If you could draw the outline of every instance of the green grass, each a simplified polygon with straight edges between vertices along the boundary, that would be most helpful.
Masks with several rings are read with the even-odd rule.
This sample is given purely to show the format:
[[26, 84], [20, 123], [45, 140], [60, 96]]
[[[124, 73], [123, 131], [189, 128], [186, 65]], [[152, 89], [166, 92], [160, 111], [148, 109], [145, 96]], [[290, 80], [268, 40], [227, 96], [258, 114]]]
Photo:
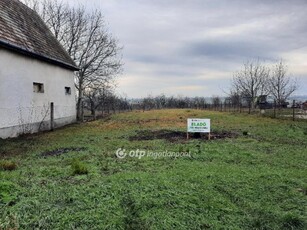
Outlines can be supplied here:
[[[241, 114], [234, 114], [193, 110], [160, 110], [162, 111], [134, 112], [115, 115], [108, 119], [80, 125], [74, 125], [52, 132], [8, 140], [0, 140], [0, 162], [14, 162], [18, 167], [10, 171], [0, 169], [0, 229], [307, 229], [307, 122], [294, 122]], [[213, 131], [231, 131], [238, 134], [237, 138], [207, 141], [192, 139], [188, 141], [170, 142], [166, 140], [151, 140], [129, 141], [129, 137], [135, 136], [139, 130], [156, 130], [165, 129], [185, 131], [187, 117], [211, 118]], [[192, 157], [177, 158], [173, 157], [156, 159], [147, 157], [141, 159], [129, 157], [122, 159], [116, 157], [115, 152], [119, 147], [128, 151], [138, 149], [150, 151], [189, 151]], [[73, 150], [56, 156], [42, 155], [44, 153], [65, 148]]]

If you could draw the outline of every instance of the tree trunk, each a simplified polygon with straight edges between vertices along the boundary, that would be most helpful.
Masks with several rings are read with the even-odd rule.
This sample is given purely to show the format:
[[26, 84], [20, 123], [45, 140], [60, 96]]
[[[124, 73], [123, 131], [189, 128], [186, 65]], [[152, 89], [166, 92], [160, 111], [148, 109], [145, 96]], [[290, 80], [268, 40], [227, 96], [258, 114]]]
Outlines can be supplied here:
[[91, 115], [92, 115], [94, 120], [96, 120], [96, 110], [94, 101], [91, 100], [90, 102], [91, 106]]
[[78, 95], [77, 106], [77, 119], [78, 121], [82, 121], [83, 120], [82, 113], [83, 115], [82, 98], [83, 92], [81, 88], [81, 86], [78, 91]]

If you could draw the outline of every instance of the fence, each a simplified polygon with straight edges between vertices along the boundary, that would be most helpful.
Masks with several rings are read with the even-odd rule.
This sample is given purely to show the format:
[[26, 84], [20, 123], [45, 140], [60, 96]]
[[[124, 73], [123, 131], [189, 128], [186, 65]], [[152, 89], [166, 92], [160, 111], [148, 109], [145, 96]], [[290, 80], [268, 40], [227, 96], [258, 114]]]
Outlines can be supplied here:
[[307, 119], [307, 108], [293, 101], [292, 104], [285, 107], [279, 106], [275, 103], [270, 104], [266, 104], [264, 107], [260, 105], [261, 106], [252, 107], [247, 105], [239, 104], [233, 104], [229, 102], [225, 103], [225, 102], [217, 104], [209, 103], [196, 104], [190, 103], [168, 106], [162, 106], [159, 104], [153, 104], [147, 105], [142, 103], [134, 104], [129, 104], [128, 108], [122, 109], [116, 109], [104, 111], [105, 110], [97, 110], [95, 117], [91, 113], [91, 111], [84, 109], [84, 121], [88, 121], [106, 117], [112, 114], [133, 111], [147, 111], [155, 109], [194, 109], [214, 111], [236, 113], [248, 114], [281, 119], [285, 119], [300, 120]]
[[253, 108], [250, 106], [244, 106], [241, 104], [222, 103], [220, 104], [207, 104], [207, 105], [205, 109], [213, 111], [227, 112], [236, 113], [243, 113], [263, 116], [266, 117], [277, 118], [282, 119], [293, 119], [291, 120], [307, 119], [307, 109], [302, 106], [298, 104], [294, 100], [291, 105], [285, 106], [287, 107], [279, 106], [275, 103], [270, 104], [266, 104], [266, 106], [257, 106]]

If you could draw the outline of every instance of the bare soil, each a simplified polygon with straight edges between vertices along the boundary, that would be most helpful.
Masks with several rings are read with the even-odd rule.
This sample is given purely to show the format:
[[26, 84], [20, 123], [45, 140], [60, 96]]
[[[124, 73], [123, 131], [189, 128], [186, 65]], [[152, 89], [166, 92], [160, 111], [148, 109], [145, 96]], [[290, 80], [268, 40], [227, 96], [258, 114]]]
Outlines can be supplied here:
[[71, 152], [78, 152], [86, 150], [86, 148], [82, 147], [73, 147], [71, 148], [62, 148], [51, 151], [41, 153], [41, 156], [46, 157], [53, 156], [57, 156]]
[[[138, 131], [136, 135], [129, 138], [130, 141], [155, 140], [153, 139], [164, 139], [171, 142], [174, 142], [187, 140], [187, 133], [182, 131], [177, 131], [162, 129], [163, 130], [158, 130], [154, 131], [150, 130], [146, 130]], [[221, 132], [214, 131], [216, 132], [211, 132], [211, 140], [223, 139], [230, 138], [235, 138], [239, 135], [237, 133], [225, 131], [219, 131]], [[189, 139], [198, 139], [206, 141], [208, 140], [208, 134], [196, 133], [189, 133]]]

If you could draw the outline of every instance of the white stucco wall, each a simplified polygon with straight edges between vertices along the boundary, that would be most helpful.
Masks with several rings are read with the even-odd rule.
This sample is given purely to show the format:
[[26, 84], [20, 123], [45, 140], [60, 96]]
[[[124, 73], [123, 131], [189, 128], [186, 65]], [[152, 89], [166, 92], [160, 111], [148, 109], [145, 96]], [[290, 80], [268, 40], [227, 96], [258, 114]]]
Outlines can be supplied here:
[[[54, 115], [56, 126], [59, 126], [76, 121], [76, 104], [75, 97], [74, 76], [72, 71], [31, 58], [8, 51], [4, 49], [0, 48], [0, 138], [4, 138], [16, 136], [21, 132], [28, 130], [34, 133], [36, 128], [32, 128], [27, 124], [36, 124], [40, 123], [44, 120], [46, 124], [50, 123], [50, 103], [54, 102], [55, 111]], [[37, 93], [33, 92], [33, 82], [44, 83], [44, 93]], [[71, 95], [65, 95], [65, 87], [71, 87]]]

